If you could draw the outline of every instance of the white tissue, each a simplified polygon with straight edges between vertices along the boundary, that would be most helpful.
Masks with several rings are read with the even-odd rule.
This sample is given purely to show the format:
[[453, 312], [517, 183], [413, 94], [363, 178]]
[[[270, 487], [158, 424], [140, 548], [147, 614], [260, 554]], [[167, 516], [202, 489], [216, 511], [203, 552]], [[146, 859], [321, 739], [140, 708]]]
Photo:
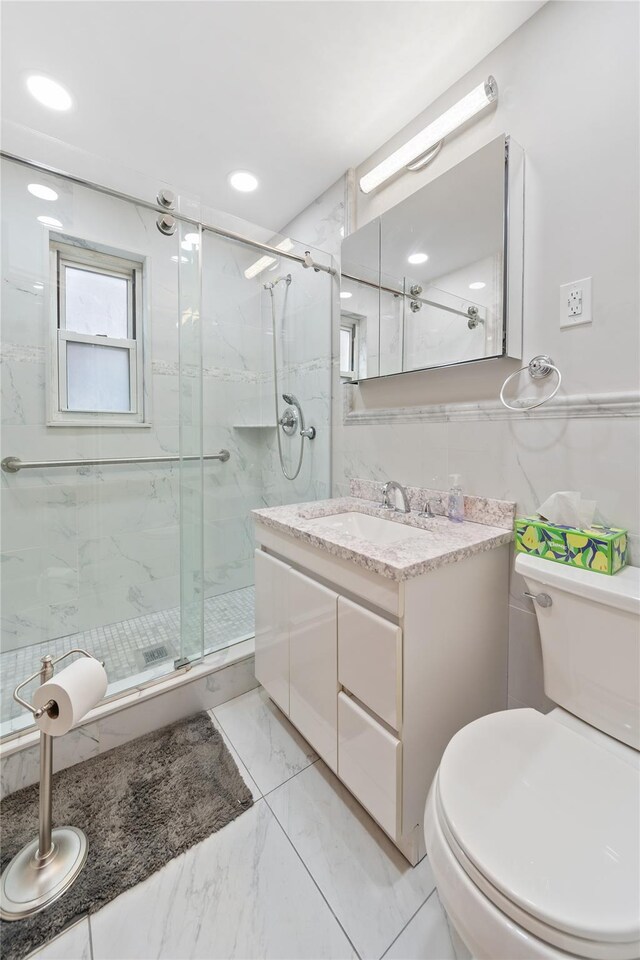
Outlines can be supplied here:
[[108, 683], [106, 671], [100, 662], [93, 658], [82, 657], [58, 673], [50, 680], [41, 685], [34, 693], [33, 703], [36, 708], [41, 708], [52, 699], [57, 704], [58, 712], [56, 717], [51, 717], [46, 713], [36, 721], [39, 728], [44, 732], [53, 736], [62, 736], [105, 696]]
[[592, 526], [596, 508], [596, 501], [584, 500], [579, 492], [571, 491], [561, 491], [553, 494], [544, 501], [538, 508], [537, 512], [544, 519], [552, 523], [560, 524], [582, 529], [587, 529]]

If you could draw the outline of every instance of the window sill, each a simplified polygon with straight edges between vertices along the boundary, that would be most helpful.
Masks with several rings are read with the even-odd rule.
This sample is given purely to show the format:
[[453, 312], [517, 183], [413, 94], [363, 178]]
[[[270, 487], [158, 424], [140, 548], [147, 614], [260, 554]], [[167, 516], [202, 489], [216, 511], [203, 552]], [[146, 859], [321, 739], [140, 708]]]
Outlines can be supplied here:
[[143, 428], [147, 429], [152, 428], [153, 424], [150, 420], [145, 422], [126, 420], [104, 420], [100, 419], [90, 420], [84, 419], [82, 420], [67, 419], [63, 420], [49, 420], [46, 424], [47, 427], [84, 427], [117, 428]]

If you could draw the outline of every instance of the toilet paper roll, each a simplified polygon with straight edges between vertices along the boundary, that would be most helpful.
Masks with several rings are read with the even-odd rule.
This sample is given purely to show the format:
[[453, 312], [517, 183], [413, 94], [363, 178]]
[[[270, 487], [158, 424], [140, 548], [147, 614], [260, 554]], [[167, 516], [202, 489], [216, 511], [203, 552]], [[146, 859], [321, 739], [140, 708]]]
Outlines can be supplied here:
[[108, 679], [105, 669], [99, 661], [93, 658], [82, 657], [61, 671], [50, 680], [41, 685], [34, 693], [33, 703], [36, 708], [43, 708], [48, 701], [53, 700], [57, 705], [57, 716], [51, 718], [46, 712], [36, 723], [42, 731], [53, 736], [62, 736], [104, 697], [107, 689]]

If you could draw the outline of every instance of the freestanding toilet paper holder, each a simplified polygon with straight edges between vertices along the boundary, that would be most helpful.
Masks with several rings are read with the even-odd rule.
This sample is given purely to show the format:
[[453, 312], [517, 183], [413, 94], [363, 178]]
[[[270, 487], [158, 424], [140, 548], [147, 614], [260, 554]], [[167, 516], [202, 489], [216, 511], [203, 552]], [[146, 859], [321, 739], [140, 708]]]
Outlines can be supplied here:
[[[0, 918], [10, 921], [26, 918], [40, 912], [64, 894], [78, 877], [86, 861], [88, 849], [87, 837], [79, 828], [68, 826], [52, 829], [52, 783], [53, 737], [40, 730], [39, 837], [22, 848], [5, 868], [0, 881]], [[86, 650], [76, 648], [55, 659], [48, 655], [41, 658], [41, 669], [18, 685], [13, 692], [14, 699], [33, 714], [36, 721], [46, 713], [53, 719], [58, 716], [58, 704], [53, 700], [48, 701], [42, 708], [36, 708], [21, 697], [18, 691], [39, 676], [41, 685], [53, 677], [55, 664], [75, 653], [94, 659]]]

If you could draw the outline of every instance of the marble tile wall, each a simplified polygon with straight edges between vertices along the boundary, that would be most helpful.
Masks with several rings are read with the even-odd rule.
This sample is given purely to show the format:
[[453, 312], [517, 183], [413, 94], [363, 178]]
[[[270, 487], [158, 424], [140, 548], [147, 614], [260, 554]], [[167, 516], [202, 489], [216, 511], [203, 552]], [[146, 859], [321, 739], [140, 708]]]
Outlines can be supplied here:
[[[203, 302], [204, 428], [205, 445], [228, 447], [232, 455], [224, 470], [205, 470], [204, 494], [205, 554], [205, 595], [252, 584], [254, 541], [250, 511], [255, 507], [312, 499], [328, 495], [330, 480], [330, 373], [332, 280], [324, 273], [317, 273], [283, 259], [251, 280], [246, 278], [244, 271], [256, 261], [256, 251], [207, 234], [203, 246]], [[288, 273], [293, 277], [290, 286], [280, 282], [274, 289], [278, 375], [278, 414], [286, 408], [280, 394], [291, 391], [301, 402], [308, 423], [316, 426], [317, 438], [311, 443], [305, 440], [305, 453], [300, 476], [292, 482], [285, 479], [280, 468], [277, 444], [273, 370], [273, 343], [271, 299], [263, 284]], [[288, 472], [296, 463], [300, 438], [281, 436]], [[223, 367], [225, 380], [216, 376]]]
[[[164, 237], [157, 231], [152, 213], [48, 175], [44, 178], [60, 195], [54, 203], [37, 200], [26, 191], [27, 184], [34, 180], [34, 173], [3, 160], [3, 204], [2, 455], [34, 460], [169, 455], [178, 451], [178, 350], [178, 239]], [[175, 605], [179, 602], [179, 479], [176, 465], [34, 469], [14, 475], [2, 473], [2, 650], [21, 647]], [[148, 343], [151, 355], [147, 375], [150, 424], [140, 427], [46, 426], [46, 369], [49, 357], [49, 274], [48, 231], [35, 219], [43, 214], [60, 220], [64, 234], [148, 258]]]
[[[53, 204], [36, 200], [25, 189], [34, 175], [9, 162], [3, 163], [3, 213], [2, 454], [33, 460], [177, 454], [179, 441], [178, 289], [179, 241], [159, 234], [153, 213], [49, 176], [60, 198]], [[294, 487], [282, 478], [275, 445], [271, 320], [264, 276], [248, 281], [243, 272], [256, 258], [255, 250], [205, 234], [202, 253], [203, 441], [205, 454], [226, 447], [232, 454], [227, 464], [211, 461], [204, 464], [204, 531], [205, 595], [209, 597], [253, 583], [253, 532], [249, 514], [253, 507], [326, 495], [329, 489], [330, 341], [331, 279], [283, 260], [278, 266], [295, 274], [286, 306], [286, 323], [282, 325], [282, 299], [278, 300], [280, 391], [292, 390], [303, 403], [308, 420], [318, 428], [318, 439], [307, 448], [304, 467]], [[178, 465], [139, 465], [32, 470], [13, 475], [2, 473], [2, 649], [12, 649], [178, 605], [180, 588], [179, 471]], [[46, 427], [46, 366], [48, 358], [48, 237], [36, 216], [55, 215], [68, 235], [149, 257], [150, 425], [130, 428]], [[266, 422], [272, 429], [253, 427]]]

